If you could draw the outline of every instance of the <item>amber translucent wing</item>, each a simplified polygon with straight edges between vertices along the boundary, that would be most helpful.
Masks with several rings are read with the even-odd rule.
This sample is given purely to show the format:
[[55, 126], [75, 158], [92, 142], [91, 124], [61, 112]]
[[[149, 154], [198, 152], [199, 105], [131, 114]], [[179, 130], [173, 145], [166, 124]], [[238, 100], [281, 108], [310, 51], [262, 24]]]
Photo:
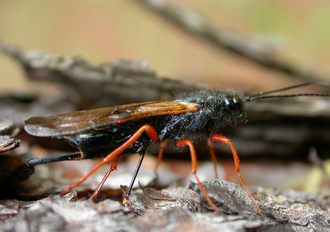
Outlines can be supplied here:
[[62, 136], [75, 134], [90, 130], [98, 130], [109, 128], [117, 124], [129, 121], [137, 120], [149, 117], [176, 114], [180, 114], [189, 112], [193, 112], [198, 110], [196, 103], [177, 101], [156, 101], [152, 102], [138, 103], [105, 108], [94, 109], [69, 113], [46, 117], [34, 117], [25, 121], [25, 130], [30, 134], [43, 137], [56, 136]]

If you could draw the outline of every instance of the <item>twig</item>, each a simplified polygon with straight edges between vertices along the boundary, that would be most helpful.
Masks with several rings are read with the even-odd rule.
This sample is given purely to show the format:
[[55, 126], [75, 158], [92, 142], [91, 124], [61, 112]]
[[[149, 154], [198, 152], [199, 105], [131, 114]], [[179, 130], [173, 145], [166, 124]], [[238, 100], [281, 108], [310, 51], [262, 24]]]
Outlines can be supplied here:
[[181, 28], [194, 35], [202, 38], [219, 48], [228, 50], [268, 68], [288, 74], [300, 79], [309, 81], [309, 82], [326, 80], [326, 78], [317, 73], [306, 70], [299, 69], [298, 67], [292, 66], [283, 61], [275, 60], [274, 55], [275, 49], [271, 44], [259, 39], [250, 39], [229, 31], [221, 30], [212, 26], [212, 25], [207, 19], [197, 12], [190, 8], [174, 1], [160, 0], [138, 0], [142, 5], [171, 21], [177, 24]]
[[173, 99], [175, 93], [181, 91], [191, 91], [206, 88], [210, 88], [206, 85], [193, 83], [157, 76], [156, 72], [151, 69], [147, 61], [123, 60], [118, 60], [97, 65], [93, 65], [87, 62], [81, 57], [64, 58], [60, 56], [38, 51], [25, 51], [18, 47], [0, 42], [0, 50], [12, 58], [21, 65], [30, 79], [58, 82], [64, 84], [65, 87], [71, 91], [76, 91], [80, 96], [82, 101], [94, 102], [106, 98], [108, 106], [109, 105], [164, 99]]

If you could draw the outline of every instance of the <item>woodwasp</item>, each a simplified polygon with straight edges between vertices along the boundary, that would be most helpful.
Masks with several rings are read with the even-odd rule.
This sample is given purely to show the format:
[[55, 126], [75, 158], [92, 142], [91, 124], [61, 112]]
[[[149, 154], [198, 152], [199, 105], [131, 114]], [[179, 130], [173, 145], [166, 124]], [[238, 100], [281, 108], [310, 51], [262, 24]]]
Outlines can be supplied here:
[[53, 137], [62, 139], [78, 149], [78, 152], [45, 158], [33, 159], [28, 162], [29, 165], [35, 165], [66, 160], [105, 158], [84, 177], [75, 184], [60, 193], [63, 195], [80, 185], [90, 176], [103, 165], [112, 162], [110, 169], [106, 174], [91, 198], [96, 198], [107, 178], [117, 166], [121, 156], [136, 153], [141, 155], [125, 198], [128, 199], [145, 154], [151, 143], [162, 143], [158, 159], [158, 166], [162, 158], [163, 151], [169, 141], [175, 141], [176, 146], [189, 146], [192, 162], [192, 171], [206, 199], [215, 211], [220, 212], [211, 200], [196, 174], [197, 166], [196, 154], [193, 142], [207, 142], [213, 162], [217, 161], [212, 147], [214, 142], [221, 142], [229, 145], [232, 151], [237, 172], [241, 182], [260, 215], [261, 211], [246, 185], [240, 171], [240, 162], [235, 148], [230, 140], [220, 135], [223, 127], [235, 127], [239, 124], [247, 121], [244, 107], [245, 103], [260, 99], [297, 97], [302, 96], [330, 96], [329, 94], [316, 94], [310, 93], [279, 95], [270, 94], [309, 85], [313, 83], [305, 83], [272, 91], [246, 96], [238, 92], [225, 90], [206, 90], [180, 95], [173, 101], [158, 101], [130, 104], [98, 109], [87, 110], [46, 117], [34, 117], [27, 120], [25, 130], [31, 135], [43, 137]]

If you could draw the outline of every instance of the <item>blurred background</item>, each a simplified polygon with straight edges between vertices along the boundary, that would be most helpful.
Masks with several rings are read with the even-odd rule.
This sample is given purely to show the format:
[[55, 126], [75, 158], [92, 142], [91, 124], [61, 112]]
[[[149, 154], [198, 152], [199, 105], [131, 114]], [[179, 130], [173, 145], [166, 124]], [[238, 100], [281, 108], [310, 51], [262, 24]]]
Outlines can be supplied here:
[[[312, 73], [315, 80], [330, 81], [330, 67], [328, 63], [330, 59], [330, 2], [325, 0], [293, 0], [289, 1], [279, 0], [268, 1], [260, 0], [247, 1], [243, 0], [184, 0], [176, 1], [96, 0], [83, 1], [1, 0], [0, 5], [0, 42], [16, 45], [27, 50], [39, 50], [65, 57], [80, 56], [92, 64], [111, 62], [122, 58], [132, 60], [147, 60], [159, 76], [209, 84], [220, 87], [229, 87], [252, 91], [272, 90], [311, 80], [302, 75], [292, 75], [275, 68], [268, 68], [252, 60], [219, 47], [201, 36], [196, 36], [172, 22], [158, 12], [146, 6], [146, 2], [160, 8], [167, 4], [172, 13], [180, 10], [187, 13], [185, 20], [198, 29], [200, 22], [206, 22], [215, 32], [221, 32], [223, 36], [248, 44], [253, 51], [261, 51], [273, 60], [304, 74]], [[243, 165], [249, 183], [301, 189], [313, 165], [287, 163], [286, 156], [281, 156], [283, 150], [279, 150], [281, 162], [275, 165], [273, 161], [259, 164], [254, 162]], [[14, 62], [6, 56], [0, 53], [1, 80], [0, 87], [0, 94], [21, 93], [39, 93], [41, 84], [25, 78], [23, 70]], [[225, 165], [227, 179], [238, 182], [231, 158]], [[297, 146], [289, 141], [284, 141], [295, 148], [301, 145], [306, 154], [310, 145], [300, 141]], [[261, 152], [274, 150], [267, 147], [263, 150], [254, 147], [252, 148]], [[271, 185], [269, 181], [276, 174], [278, 178]], [[186, 173], [190, 173], [190, 160], [186, 167]], [[297, 129], [290, 138], [296, 139]], [[21, 123], [29, 117], [25, 113]], [[268, 171], [269, 176], [259, 175]], [[172, 169], [178, 162], [170, 164]], [[296, 178], [288, 179], [294, 173]], [[244, 151], [238, 153], [244, 157]], [[65, 112], [74, 110], [61, 109]], [[42, 150], [39, 154], [48, 153]], [[285, 148], [286, 153], [292, 152]], [[324, 153], [329, 154], [327, 148]], [[314, 189], [313, 184], [308, 187]], [[301, 106], [301, 111], [306, 110]], [[39, 153], [34, 150], [34, 155]], [[284, 185], [284, 181], [290, 182]], [[226, 148], [230, 156], [230, 151]]]
[[[268, 69], [230, 52], [216, 48], [210, 44], [182, 30], [174, 24], [153, 12], [138, 1], [133, 0], [109, 1], [94, 0], [86, 1], [49, 1], [33, 0], [29, 1], [19, 0], [15, 1], [4, 0], [0, 2], [0, 39], [28, 50], [40, 50], [67, 57], [79, 55], [91, 63], [98, 63], [115, 60], [121, 58], [137, 60], [146, 59], [158, 75], [178, 79], [192, 80], [219, 86], [231, 86], [236, 88], [249, 87], [256, 89], [272, 89], [296, 83], [292, 77]], [[273, 55], [280, 60], [305, 70], [310, 70], [323, 74], [330, 74], [330, 68], [328, 64], [330, 56], [330, 46], [329, 42], [330, 32], [330, 2], [325, 0], [307, 1], [309, 0], [289, 1], [278, 0], [270, 1], [256, 0], [252, 1], [236, 0], [215, 1], [211, 0], [182, 0], [174, 2], [196, 11], [206, 18], [215, 29], [223, 30], [236, 33], [247, 40], [265, 41], [275, 48]], [[4, 92], [25, 91], [35, 91], [37, 87], [25, 80], [20, 69], [8, 58], [0, 55], [1, 78], [0, 91]], [[164, 1], [152, 1], [159, 4]]]

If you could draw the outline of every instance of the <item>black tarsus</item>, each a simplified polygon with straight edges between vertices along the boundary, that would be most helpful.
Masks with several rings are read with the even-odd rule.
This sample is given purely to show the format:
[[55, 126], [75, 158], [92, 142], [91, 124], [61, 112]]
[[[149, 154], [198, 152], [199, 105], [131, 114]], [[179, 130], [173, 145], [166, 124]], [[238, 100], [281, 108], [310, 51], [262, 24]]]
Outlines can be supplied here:
[[145, 155], [146, 151], [144, 151], [140, 153], [140, 158], [133, 175], [132, 179], [127, 192], [126, 193], [126, 200], [128, 200], [131, 192], [133, 188], [134, 183], [136, 179], [137, 175], [139, 171]]

